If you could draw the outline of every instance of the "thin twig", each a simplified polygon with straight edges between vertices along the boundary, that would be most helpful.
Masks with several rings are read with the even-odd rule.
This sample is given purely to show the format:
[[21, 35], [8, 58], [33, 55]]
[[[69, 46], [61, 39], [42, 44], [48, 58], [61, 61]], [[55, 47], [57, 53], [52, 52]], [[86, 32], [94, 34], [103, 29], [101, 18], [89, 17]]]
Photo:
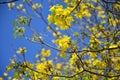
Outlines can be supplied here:
[[10, 0], [12, 1], [0, 2], [0, 4], [5, 4], [15, 2], [19, 0]]

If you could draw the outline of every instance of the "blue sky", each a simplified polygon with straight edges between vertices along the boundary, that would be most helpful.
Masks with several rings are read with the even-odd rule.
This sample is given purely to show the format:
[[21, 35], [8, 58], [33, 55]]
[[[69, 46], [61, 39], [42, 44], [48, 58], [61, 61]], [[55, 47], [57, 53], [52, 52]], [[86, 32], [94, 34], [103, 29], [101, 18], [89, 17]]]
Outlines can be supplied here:
[[0, 5], [0, 25], [1, 23], [0, 28], [0, 38], [1, 36], [0, 41], [0, 45], [1, 43], [0, 50], [0, 77], [5, 70], [5, 66], [8, 65], [10, 58], [12, 58], [13, 54], [14, 54], [13, 50], [14, 49], [10, 46], [16, 41], [14, 40], [12, 34], [13, 36], [13, 29], [11, 25], [11, 21], [16, 17], [13, 15], [16, 15], [16, 13], [12, 12], [9, 11], [6, 5]]

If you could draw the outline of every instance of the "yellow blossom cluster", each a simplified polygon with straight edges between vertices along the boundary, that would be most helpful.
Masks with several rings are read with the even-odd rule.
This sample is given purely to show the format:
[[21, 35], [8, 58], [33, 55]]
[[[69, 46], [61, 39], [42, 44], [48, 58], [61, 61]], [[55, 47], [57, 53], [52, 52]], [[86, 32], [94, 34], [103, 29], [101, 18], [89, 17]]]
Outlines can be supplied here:
[[120, 70], [120, 58], [118, 57], [114, 57], [116, 58], [112, 58], [112, 62], [114, 63], [115, 70]]
[[104, 69], [106, 67], [106, 63], [98, 59], [96, 59], [93, 61], [93, 65], [97, 68], [100, 69]]
[[76, 11], [75, 15], [76, 17], [81, 19], [85, 16], [89, 18], [91, 17], [91, 14], [89, 10], [87, 5], [85, 4], [81, 4], [79, 7], [79, 11]]
[[23, 4], [18, 4], [20, 5], [16, 6], [17, 9], [25, 13], [26, 13], [26, 10], [23, 6]]
[[39, 8], [42, 8], [42, 4], [39, 4], [37, 3], [32, 5], [32, 9], [35, 10]]
[[[29, 13], [28, 7], [23, 6], [27, 3], [31, 9], [35, 12], [35, 15], [45, 22], [47, 27], [47, 30], [53, 34], [50, 35], [52, 35], [50, 39], [55, 45], [56, 43], [57, 49], [52, 43], [48, 43], [42, 39], [40, 38], [49, 36], [49, 34], [44, 36], [44, 32], [40, 32], [40, 34], [33, 29], [32, 24], [30, 28], [30, 24], [33, 16], [31, 16], [29, 20], [29, 18], [19, 17], [19, 22], [16, 21], [14, 25], [18, 24], [21, 26], [27, 25], [29, 28], [33, 33], [33, 37], [31, 38], [27, 37], [25, 32], [24, 34], [26, 35], [22, 35], [26, 39], [39, 44], [39, 42], [43, 45], [40, 53], [36, 54], [37, 61], [34, 63], [29, 63], [25, 57], [24, 53], [26, 52], [26, 48], [24, 47], [20, 47], [16, 52], [17, 54], [21, 54], [23, 55], [23, 59], [24, 61], [22, 62], [16, 59], [16, 57], [12, 60], [10, 65], [6, 67], [7, 71], [3, 73], [3, 77], [4, 77], [8, 76], [8, 72], [14, 70], [14, 77], [11, 77], [10, 80], [12, 79], [14, 80], [23, 79], [20, 77], [26, 78], [26, 77], [31, 79], [32, 80], [39, 80], [37, 79], [44, 80], [77, 80], [81, 78], [84, 80], [98, 80], [100, 77], [102, 80], [106, 79], [111, 80], [115, 80], [120, 79], [120, 76], [117, 77], [116, 74], [118, 74], [120, 70], [120, 31], [119, 24], [120, 26], [119, 12], [120, 6], [118, 1], [117, 1], [112, 5], [108, 6], [107, 1], [91, 0], [61, 0], [52, 5], [50, 3], [50, 10], [49, 8], [50, 13], [47, 17], [48, 22], [44, 20], [46, 20], [45, 14], [41, 12], [47, 9], [41, 9], [41, 8], [45, 6], [40, 0], [41, 4], [33, 1], [34, 0], [23, 0], [23, 3], [19, 4], [17, 4], [16, 8], [18, 11], [27, 12], [26, 14], [30, 14]], [[15, 3], [11, 2], [12, 3], [8, 3], [8, 8], [11, 9], [15, 6]], [[24, 28], [21, 27], [19, 30], [15, 27], [15, 33], [19, 33], [22, 28], [22, 32], [24, 32]], [[55, 49], [56, 51], [56, 55], [52, 54], [51, 50], [53, 53]], [[46, 2], [49, 2], [54, 3], [50, 0]], [[41, 37], [37, 36], [39, 35], [43, 36]], [[38, 9], [40, 9], [39, 13]], [[64, 58], [64, 60], [62, 59], [60, 58]], [[1, 78], [0, 76], [0, 80], [2, 80]], [[52, 58], [52, 60], [49, 59]], [[50, 49], [45, 49], [48, 48]], [[55, 56], [50, 56], [53, 55]], [[114, 77], [109, 77], [112, 76]]]
[[69, 61], [70, 65], [73, 65], [77, 59], [78, 58], [76, 54], [74, 54], [76, 53], [72, 54], [72, 56]]
[[52, 41], [57, 44], [60, 49], [64, 52], [65, 51], [69, 48], [70, 48], [70, 37], [69, 37], [65, 35], [63, 36], [61, 36], [57, 39]]
[[39, 75], [38, 76], [38, 77], [43, 79], [48, 77], [46, 76], [48, 75], [43, 75], [46, 74], [51, 74], [53, 70], [52, 67], [53, 69], [53, 63], [50, 59], [49, 61], [46, 61], [41, 63], [37, 63], [36, 66], [36, 70], [41, 74]]
[[99, 47], [99, 46], [102, 42], [93, 36], [90, 36], [90, 47], [94, 49], [98, 49]]
[[48, 50], [45, 50], [43, 47], [41, 53], [42, 57], [49, 57], [50, 56], [50, 52], [52, 51]]
[[[105, 38], [105, 36], [107, 33], [105, 29], [102, 25], [97, 25], [93, 26], [91, 29], [90, 27], [90, 32], [95, 36], [93, 37], [100, 38]], [[104, 33], [102, 33], [102, 29], [103, 31], [104, 29]], [[101, 31], [99, 31], [100, 29]]]
[[75, 21], [74, 20], [72, 16], [70, 14], [72, 10], [72, 8], [68, 7], [67, 8], [63, 8], [63, 6], [61, 5], [55, 5], [51, 7], [50, 10], [52, 14], [48, 15], [48, 21], [49, 23], [53, 23], [57, 26], [59, 26], [61, 30], [65, 30], [71, 27], [71, 22]]

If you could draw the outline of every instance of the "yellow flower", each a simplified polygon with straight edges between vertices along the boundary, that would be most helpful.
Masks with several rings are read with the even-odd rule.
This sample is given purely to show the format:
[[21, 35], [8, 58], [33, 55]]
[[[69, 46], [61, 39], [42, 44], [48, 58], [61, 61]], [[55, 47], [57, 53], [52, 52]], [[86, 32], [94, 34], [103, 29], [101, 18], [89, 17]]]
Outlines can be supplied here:
[[98, 79], [98, 75], [92, 75], [93, 80], [97, 80]]
[[96, 59], [95, 61], [94, 59], [93, 65], [97, 67], [98, 69], [102, 69], [105, 68], [106, 65], [105, 62], [99, 61], [101, 60]]
[[48, 61], [40, 63], [37, 63], [36, 66], [36, 70], [40, 72], [46, 73], [50, 73], [52, 70], [53, 64], [51, 60]]
[[84, 4], [81, 4], [79, 8], [80, 8], [79, 11], [76, 12], [75, 16], [78, 18], [82, 19], [84, 16], [89, 17], [91, 16], [91, 14], [89, 10], [87, 8], [89, 7]]
[[41, 61], [45, 61], [46, 59], [47, 58], [43, 57], [42, 56]]
[[115, 65], [115, 69], [118, 70], [120, 70], [120, 63], [116, 63]]
[[96, 58], [97, 54], [96, 52], [91, 52], [87, 53], [89, 54], [91, 58]]
[[59, 62], [56, 66], [57, 69], [61, 70], [62, 68], [62, 64], [60, 63]]
[[68, 3], [70, 1], [68, 0], [64, 0], [65, 3]]
[[35, 10], [39, 8], [42, 8], [42, 5], [37, 3], [32, 5], [32, 9]]
[[9, 9], [11, 10], [15, 5], [15, 3], [9, 3], [7, 4]]
[[87, 9], [85, 10], [84, 11], [84, 15], [88, 17], [92, 16], [91, 15], [90, 11]]
[[50, 56], [50, 52], [52, 51], [48, 50], [45, 50], [43, 47], [42, 50], [41, 55], [44, 57], [49, 57]]
[[103, 17], [105, 12], [103, 11], [98, 11], [98, 18], [102, 17], [102, 15]]
[[20, 9], [18, 10], [22, 9], [23, 5], [24, 4], [20, 4], [17, 6], [17, 9]]
[[64, 53], [60, 53], [60, 57], [64, 58], [65, 60], [66, 58], [66, 54]]
[[53, 23], [57, 26], [60, 27], [61, 30], [65, 30], [69, 28], [70, 28], [71, 24], [71, 22], [73, 22], [74, 21], [73, 16], [69, 15], [72, 10], [72, 8], [68, 8], [70, 7], [64, 9], [62, 5], [57, 5], [59, 4], [52, 6], [50, 9], [50, 10], [52, 14], [50, 15], [48, 15], [48, 21], [49, 23]]
[[69, 37], [65, 35], [63, 37], [61, 36], [56, 40], [52, 41], [57, 44], [60, 49], [62, 49], [62, 51], [64, 51], [68, 49], [69, 47], [70, 49], [70, 37]]
[[8, 71], [10, 71], [12, 68], [13, 67], [7, 66], [6, 69]]
[[36, 10], [37, 8], [35, 4], [33, 4], [32, 7], [33, 10]]
[[54, 20], [54, 16], [52, 15], [48, 15], [48, 19], [49, 23], [52, 23]]
[[72, 56], [69, 61], [70, 65], [73, 65], [78, 58], [76, 54], [74, 53], [73, 52]]
[[26, 48], [24, 47], [20, 47], [19, 50], [18, 49], [16, 53], [18, 54], [27, 52], [26, 51]]
[[46, 72], [45, 69], [46, 69], [46, 65], [43, 63], [38, 63], [36, 66], [36, 70], [40, 72]]

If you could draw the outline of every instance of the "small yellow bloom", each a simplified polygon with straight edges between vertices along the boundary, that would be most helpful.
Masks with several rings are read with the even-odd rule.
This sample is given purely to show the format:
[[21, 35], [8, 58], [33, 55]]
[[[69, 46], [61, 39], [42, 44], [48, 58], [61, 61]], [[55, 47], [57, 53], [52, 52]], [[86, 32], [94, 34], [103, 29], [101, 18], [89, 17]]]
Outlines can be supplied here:
[[13, 69], [9, 66], [7, 66], [6, 69], [7, 71], [11, 71], [9, 70]]
[[60, 53], [60, 57], [66, 59], [66, 54], [64, 53]]
[[49, 23], [52, 23], [54, 20], [54, 16], [52, 15], [48, 15], [48, 19]]
[[68, 0], [64, 0], [65, 3], [68, 3], [70, 1]]
[[95, 68], [101, 69], [105, 68], [106, 65], [104, 61], [103, 63], [101, 60], [96, 59], [95, 61], [94, 59], [93, 65], [97, 67]]
[[12, 7], [16, 6], [15, 5], [15, 3], [12, 3]]
[[50, 50], [45, 50], [43, 47], [42, 50], [41, 55], [44, 57], [49, 57], [51, 52]]
[[26, 51], [26, 48], [24, 47], [20, 47], [19, 50], [18, 49], [16, 53], [18, 54], [27, 52]]
[[84, 15], [88, 17], [91, 17], [91, 14], [89, 10], [87, 8], [84, 12]]
[[57, 69], [61, 70], [62, 68], [62, 64], [60, 63], [59, 62], [56, 66]]
[[47, 58], [43, 57], [42, 56], [41, 61], [45, 61], [46, 59]]
[[36, 10], [37, 8], [35, 4], [33, 4], [32, 7], [33, 10]]
[[7, 4], [9, 9], [11, 10], [15, 5], [15, 3], [9, 3]]
[[22, 9], [23, 5], [24, 4], [20, 4], [17, 6], [17, 9], [20, 9], [18, 10]]
[[93, 80], [97, 80], [98, 79], [98, 75], [94, 75], [92, 76]]

